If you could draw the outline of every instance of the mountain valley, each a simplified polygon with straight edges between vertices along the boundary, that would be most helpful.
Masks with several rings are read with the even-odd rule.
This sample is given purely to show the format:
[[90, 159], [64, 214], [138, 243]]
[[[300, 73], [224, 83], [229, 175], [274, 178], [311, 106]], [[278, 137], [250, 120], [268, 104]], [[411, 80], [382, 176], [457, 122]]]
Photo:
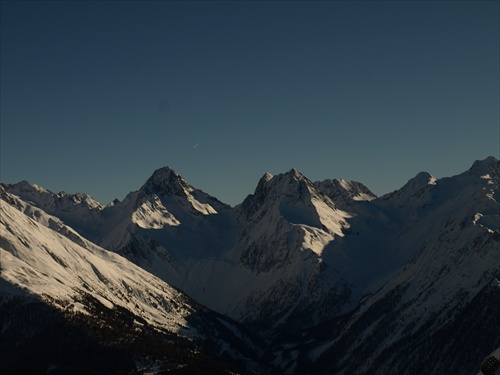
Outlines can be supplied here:
[[[98, 373], [105, 367], [117, 373], [220, 373], [297, 374], [476, 374], [484, 357], [500, 346], [500, 162], [492, 157], [474, 163], [470, 169], [456, 176], [438, 179], [422, 171], [400, 189], [379, 198], [361, 183], [339, 179], [312, 182], [295, 169], [279, 175], [263, 174], [254, 192], [234, 208], [190, 185], [178, 173], [167, 167], [156, 170], [140, 189], [105, 206], [84, 194], [55, 193], [25, 181], [15, 184], [1, 184], [1, 328], [2, 366], [8, 373], [28, 364], [32, 353], [38, 351], [26, 373], [79, 373], [67, 358], [77, 357], [75, 342], [87, 349], [88, 353], [106, 352], [80, 373]], [[46, 346], [52, 342], [58, 343], [52, 353]], [[124, 359], [120, 363], [109, 360], [113, 355]]]

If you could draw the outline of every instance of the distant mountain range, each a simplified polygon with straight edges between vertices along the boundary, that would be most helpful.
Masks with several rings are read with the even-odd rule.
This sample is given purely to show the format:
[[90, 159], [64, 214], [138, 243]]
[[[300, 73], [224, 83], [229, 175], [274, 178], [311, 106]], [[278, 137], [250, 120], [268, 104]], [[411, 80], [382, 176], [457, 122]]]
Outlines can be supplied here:
[[487, 354], [500, 347], [500, 162], [491, 156], [456, 176], [438, 179], [422, 171], [399, 190], [377, 198], [364, 184], [340, 179], [312, 182], [295, 169], [275, 176], [266, 173], [258, 183], [254, 193], [233, 208], [187, 183], [178, 173], [167, 167], [155, 171], [140, 189], [104, 207], [86, 194], [57, 194], [27, 182], [1, 185], [1, 226], [0, 335], [2, 371], [29, 373], [192, 373], [323, 374], [476, 374]]

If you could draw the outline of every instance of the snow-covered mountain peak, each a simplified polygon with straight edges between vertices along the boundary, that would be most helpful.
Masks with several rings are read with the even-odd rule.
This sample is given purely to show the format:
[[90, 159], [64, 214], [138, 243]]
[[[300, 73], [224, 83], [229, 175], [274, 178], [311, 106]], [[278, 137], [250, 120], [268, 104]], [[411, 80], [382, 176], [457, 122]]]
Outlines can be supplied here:
[[427, 172], [423, 171], [424, 172], [420, 172], [413, 178], [408, 182], [411, 186], [416, 188], [420, 188], [424, 187], [431, 182], [434, 182], [435, 180], [432, 175]]
[[261, 179], [266, 182], [272, 179], [273, 177], [273, 175], [268, 172], [266, 172]]
[[164, 166], [155, 170], [152, 175], [151, 178], [160, 178], [160, 179], [168, 177], [171, 175], [179, 177], [179, 174], [173, 169], [168, 166]]
[[256, 193], [263, 190], [264, 188], [274, 177], [273, 175], [267, 172], [260, 178], [260, 179], [257, 185], [254, 195], [258, 194]]
[[166, 195], [185, 195], [194, 189], [175, 171], [168, 167], [162, 167], [164, 168], [157, 169], [140, 189], [146, 193], [152, 193]]
[[248, 196], [241, 206], [249, 213], [256, 212], [262, 205], [268, 208], [276, 203], [281, 201], [294, 202], [309, 200], [311, 195], [319, 195], [314, 186], [304, 175], [303, 175], [294, 168], [283, 174], [273, 175], [266, 173], [259, 181], [254, 194]]
[[60, 195], [64, 194], [66, 195], [76, 204], [84, 205], [91, 209], [101, 209], [104, 207], [100, 203], [90, 196], [84, 193], [78, 192], [74, 194], [68, 194], [64, 192], [58, 194]]
[[121, 202], [118, 198], [116, 198], [105, 207], [109, 207], [107, 208], [115, 206]]
[[[248, 241], [248, 246], [242, 257], [243, 263], [258, 272], [263, 271], [268, 271], [274, 267], [280, 267], [305, 249], [309, 250], [320, 256], [327, 244], [334, 239], [335, 235], [340, 236], [344, 235], [343, 231], [349, 226], [345, 220], [350, 215], [337, 209], [331, 199], [316, 189], [312, 182], [294, 168], [286, 173], [273, 176], [266, 174], [259, 182], [254, 194], [247, 197], [239, 208], [241, 214], [239, 221], [248, 223], [243, 232], [243, 242]], [[282, 259], [276, 254], [282, 254]]]
[[[97, 240], [100, 245], [114, 251], [121, 251], [130, 244], [132, 237], [137, 243], [142, 237], [141, 230], [155, 230], [161, 238], [179, 237], [173, 233], [179, 230], [188, 232], [193, 231], [199, 238], [204, 230], [211, 232], [206, 228], [208, 224], [204, 217], [216, 214], [231, 207], [200, 190], [193, 187], [176, 172], [167, 166], [155, 171], [139, 190], [131, 193], [122, 201], [109, 206], [105, 220], [102, 224], [106, 229], [101, 231], [101, 235]], [[176, 248], [181, 248], [184, 246], [177, 243]], [[189, 239], [185, 239], [186, 243], [190, 243]], [[199, 249], [199, 245], [191, 247]]]
[[27, 199], [30, 196], [36, 195], [39, 193], [47, 193], [51, 194], [56, 195], [48, 190], [41, 187], [35, 184], [30, 184], [28, 181], [24, 180], [18, 183], [10, 184], [2, 184], [6, 191], [16, 192], [13, 194], [26, 196]]
[[41, 192], [49, 192], [48, 190], [36, 184], [30, 184], [28, 181], [24, 180], [16, 184], [12, 184], [15, 186], [17, 185], [19, 189], [29, 191], [33, 190]]
[[299, 179], [305, 178], [303, 174], [299, 172], [296, 168], [292, 168], [291, 170], [286, 173], [284, 174], [288, 176], [289, 176], [298, 180]]
[[[147, 299], [149, 295], [169, 302], [175, 299], [178, 304], [183, 297], [172, 288], [121, 257], [105, 250], [81, 238], [69, 228], [58, 233], [52, 228], [57, 219], [49, 216], [42, 212], [41, 216], [48, 216], [36, 221], [25, 215], [9, 203], [0, 205], [2, 219], [0, 224], [2, 228], [2, 278], [13, 284], [18, 284], [26, 290], [36, 295], [46, 295], [58, 300], [65, 300], [77, 306], [88, 314], [87, 308], [80, 303], [80, 295], [84, 289], [109, 308], [120, 306], [127, 308], [127, 302], [116, 292], [123, 285], [136, 290], [134, 302], [138, 312], [144, 312], [144, 317], [156, 326], [176, 330], [180, 323], [186, 325], [185, 317], [180, 314], [172, 314], [168, 305], [154, 307]], [[24, 212], [33, 211], [25, 207]]]
[[416, 176], [412, 178], [401, 188], [391, 193], [384, 195], [381, 199], [388, 200], [392, 200], [396, 201], [398, 205], [402, 205], [423, 195], [427, 191], [435, 187], [439, 179], [437, 179], [427, 172], [419, 172]]
[[[62, 373], [158, 373], [158, 369], [182, 367], [188, 373], [200, 373], [187, 365], [198, 356], [200, 346], [209, 346], [215, 358], [230, 356], [261, 373], [252, 359], [246, 360], [246, 355], [260, 353], [259, 344], [230, 319], [212, 312], [163, 281], [126, 259], [85, 240], [70, 228], [65, 226], [56, 218], [8, 193], [0, 186], [1, 197], [0, 212], [0, 272], [0, 309], [2, 313], [0, 339], [2, 350], [0, 361], [1, 373], [42, 373], [55, 371]], [[113, 346], [112, 357], [127, 354], [127, 371], [118, 371], [104, 363], [96, 365], [92, 355], [88, 355], [90, 347], [96, 347], [96, 352], [106, 351], [108, 345]], [[20, 366], [26, 359], [8, 354], [22, 352], [15, 347], [29, 347], [26, 353], [30, 366]], [[206, 373], [226, 373], [219, 362]], [[199, 361], [206, 368], [210, 368], [211, 364], [204, 353]], [[93, 367], [86, 367], [77, 361], [82, 355]], [[40, 356], [42, 365], [30, 367]], [[155, 346], [153, 351], [144, 350], [149, 344]], [[88, 331], [93, 339], [86, 340]], [[71, 347], [67, 351], [58, 345]], [[154, 364], [148, 372], [149, 363]], [[63, 319], [70, 324], [62, 324]]]
[[50, 211], [56, 208], [56, 206], [61, 209], [70, 210], [70, 207], [74, 205], [89, 209], [95, 209], [100, 210], [104, 208], [104, 206], [89, 195], [79, 192], [72, 194], [62, 191], [57, 194], [47, 189], [41, 187], [35, 184], [31, 184], [25, 180], [15, 184], [4, 184], [6, 191], [19, 196], [23, 199], [33, 202], [34, 204]]
[[346, 209], [352, 205], [356, 201], [370, 201], [378, 197], [361, 183], [354, 181], [347, 181], [343, 179], [326, 179], [328, 180], [314, 182], [315, 187], [322, 193], [329, 197], [339, 208]]
[[152, 200], [162, 203], [168, 211], [171, 211], [176, 216], [184, 216], [181, 212], [186, 210], [197, 215], [201, 213], [202, 215], [215, 214], [220, 210], [229, 207], [217, 199], [192, 186], [175, 171], [168, 167], [164, 167], [155, 171], [152, 175], [141, 188], [137, 196], [136, 207], [141, 206], [144, 202]]
[[285, 173], [272, 176], [269, 180], [268, 177], [270, 176], [266, 175], [263, 178], [269, 187], [270, 187], [274, 190], [278, 189], [277, 193], [282, 193], [288, 191], [294, 187], [294, 186], [298, 186], [302, 183], [308, 185], [312, 187], [312, 183], [301, 173], [297, 169], [293, 168], [291, 170]]

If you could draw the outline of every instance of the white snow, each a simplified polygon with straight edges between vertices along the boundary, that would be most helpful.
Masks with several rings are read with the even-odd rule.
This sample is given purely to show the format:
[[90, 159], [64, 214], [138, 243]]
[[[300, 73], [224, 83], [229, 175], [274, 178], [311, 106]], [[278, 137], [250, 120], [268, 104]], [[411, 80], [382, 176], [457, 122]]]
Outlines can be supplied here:
[[[403, 328], [413, 322], [415, 331], [434, 313], [441, 313], [439, 324], [446, 319], [443, 312], [458, 306], [456, 301], [466, 301], [460, 293], [472, 298], [482, 285], [485, 273], [491, 272], [500, 261], [491, 244], [480, 248], [472, 242], [500, 232], [498, 173], [492, 159], [476, 163], [469, 171], [454, 177], [438, 179], [425, 172], [420, 173], [399, 190], [378, 198], [360, 183], [337, 180], [328, 180], [313, 184], [296, 170], [274, 176], [267, 173], [260, 180], [255, 192], [240, 205], [230, 208], [191, 186], [170, 168], [157, 171], [139, 191], [131, 193], [126, 199], [104, 209], [82, 196], [74, 195], [70, 206], [67, 196], [56, 197], [38, 187], [18, 186], [16, 191], [37, 204], [37, 208], [24, 202], [19, 204], [25, 215], [14, 209], [4, 208], [10, 217], [1, 231], [9, 234], [7, 224], [13, 226], [15, 235], [6, 236], [2, 244], [2, 258], [11, 281], [38, 294], [51, 293], [60, 298], [71, 298], [84, 275], [91, 275], [89, 282], [93, 293], [106, 305], [140, 306], [137, 310], [155, 324], [166, 324], [172, 331], [186, 325], [185, 316], [191, 311], [179, 301], [180, 310], [159, 307], [151, 308], [151, 302], [161, 305], [156, 297], [165, 292], [169, 298], [178, 298], [169, 286], [116, 255], [108, 252], [79, 237], [83, 246], [46, 228], [56, 229], [60, 233], [79, 236], [60, 220], [63, 206], [69, 219], [82, 217], [79, 229], [94, 236], [95, 242], [110, 250], [123, 250], [133, 241], [139, 265], [209, 307], [244, 322], [272, 318], [276, 324], [286, 324], [287, 318], [303, 306], [321, 301], [340, 284], [351, 293], [349, 302], [339, 302], [338, 314], [359, 306], [347, 329], [374, 305], [402, 285], [409, 285], [401, 301], [407, 304], [397, 323], [402, 329], [381, 343], [380, 350], [398, 339]], [[319, 344], [311, 353], [311, 358], [318, 358], [337, 338]], [[116, 292], [124, 282], [131, 288], [125, 299]], [[81, 270], [81, 274], [65, 271], [64, 263]], [[57, 214], [58, 219], [42, 212], [45, 206]], [[36, 249], [36, 256], [28, 249]], [[369, 328], [363, 335], [371, 335]]]
[[[194, 310], [184, 302], [181, 294], [162, 281], [120, 256], [105, 250], [83, 239], [86, 248], [42, 225], [52, 220], [58, 220], [45, 214], [40, 215], [43, 219], [37, 222], [4, 201], [0, 203], [0, 230], [3, 236], [0, 245], [2, 278], [25, 291], [40, 296], [49, 296], [59, 301], [68, 301], [73, 308], [85, 310], [85, 306], [79, 303], [82, 291], [88, 292], [109, 308], [121, 306], [131, 310], [153, 325], [174, 332], [182, 331], [181, 327], [189, 327], [186, 317]], [[10, 290], [3, 290], [4, 294]]]
[[158, 197], [154, 196], [151, 200], [144, 202], [138, 209], [133, 212], [131, 221], [140, 227], [146, 229], [162, 229], [165, 225], [176, 226], [181, 224], [163, 205]]

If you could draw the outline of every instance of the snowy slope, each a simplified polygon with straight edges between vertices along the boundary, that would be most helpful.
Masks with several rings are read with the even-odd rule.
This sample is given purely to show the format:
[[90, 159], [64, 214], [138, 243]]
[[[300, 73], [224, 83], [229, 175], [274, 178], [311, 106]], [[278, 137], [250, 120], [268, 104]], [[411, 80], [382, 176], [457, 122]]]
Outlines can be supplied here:
[[1, 274], [3, 279], [33, 294], [41, 296], [46, 295], [59, 301], [69, 302], [75, 308], [85, 312], [85, 306], [78, 302], [82, 291], [89, 292], [109, 309], [119, 306], [133, 310], [150, 324], [175, 332], [180, 332], [188, 326], [186, 318], [193, 311], [180, 293], [120, 256], [102, 249], [82, 239], [84, 248], [70, 239], [44, 226], [43, 222], [57, 222], [57, 220], [38, 211], [41, 221], [37, 222], [10, 205], [2, 202], [0, 209], [2, 241], [1, 248], [2, 267]]
[[[321, 299], [332, 301], [339, 295], [345, 300], [346, 286], [336, 278], [333, 283], [322, 285], [320, 276], [322, 265], [321, 254], [326, 245], [342, 234], [348, 227], [346, 220], [350, 215], [337, 209], [330, 199], [317, 191], [313, 184], [296, 170], [277, 176], [265, 175], [258, 184], [256, 191], [241, 204], [233, 209], [201, 193], [194, 197], [194, 190], [177, 174], [166, 168], [155, 172], [141, 189], [113, 207], [121, 221], [111, 217], [109, 222], [116, 223], [99, 243], [120, 253], [149, 271], [182, 290], [203, 304], [243, 322], [270, 325], [281, 325], [296, 311], [309, 309], [310, 305]], [[303, 324], [311, 324], [316, 318], [314, 313]]]
[[331, 198], [337, 207], [347, 210], [352, 207], [354, 201], [369, 201], [378, 197], [365, 186], [359, 182], [353, 181], [347, 181], [343, 179], [329, 179], [327, 180], [314, 182], [315, 187], [321, 192]]
[[[188, 184], [177, 172], [165, 167], [156, 171], [137, 192], [132, 192], [123, 200], [104, 210], [100, 234], [93, 240], [105, 248], [116, 251], [122, 249], [135, 236], [141, 237], [141, 233], [145, 232], [165, 235], [171, 239], [185, 233], [191, 233], [189, 249], [183, 249], [188, 251], [196, 246], [202, 246], [203, 238], [209, 236], [210, 229], [205, 224], [207, 217], [230, 208], [223, 203]], [[178, 248], [182, 245], [178, 242], [173, 248], [182, 251]]]
[[[438, 179], [425, 172], [420, 173], [399, 190], [378, 198], [360, 183], [334, 180], [313, 183], [295, 169], [275, 176], [264, 174], [253, 193], [234, 209], [194, 188], [170, 168], [161, 168], [137, 191], [131, 193], [122, 201], [106, 207], [96, 204], [82, 204], [86, 199], [69, 200], [65, 194], [57, 195], [29, 185], [4, 185], [7, 191], [18, 193], [23, 200], [37, 203], [19, 209], [44, 225], [83, 242], [88, 249], [95, 245], [80, 238], [79, 234], [107, 249], [116, 252], [205, 305], [258, 330], [271, 344], [268, 355], [272, 363], [285, 373], [388, 373], [395, 369], [400, 373], [443, 373], [447, 366], [456, 370], [467, 367], [472, 372], [483, 357], [498, 345], [498, 322], [489, 316], [499, 311], [487, 301], [498, 301], [494, 281], [500, 268], [499, 162], [493, 157], [477, 162], [467, 171], [457, 176]], [[475, 335], [476, 330], [483, 336], [483, 342], [475, 341], [476, 348], [473, 352], [465, 350], [462, 335]], [[50, 220], [34, 212], [45, 209], [54, 215]], [[78, 233], [64, 229], [69, 222]], [[445, 359], [434, 356], [438, 353], [446, 353]], [[486, 320], [491, 328], [482, 326]]]
[[87, 238], [92, 238], [98, 230], [99, 232], [102, 212], [105, 207], [96, 201], [90, 196], [83, 193], [69, 194], [65, 192], [61, 192], [57, 194], [36, 185], [31, 185], [25, 181], [15, 184], [1, 184], [6, 191], [19, 197], [23, 200], [39, 208], [63, 221], [76, 230], [82, 235]]
[[[211, 351], [217, 355], [225, 355], [240, 360], [256, 368], [260, 367], [244, 356], [245, 350], [257, 359], [260, 348], [232, 321], [209, 311], [169, 285], [119, 255], [105, 250], [83, 238], [56, 218], [2, 190], [0, 210], [0, 227], [1, 239], [0, 246], [1, 272], [0, 303], [6, 306], [12, 301], [19, 300], [34, 301], [38, 299], [70, 316], [82, 314], [99, 319], [95, 312], [124, 315], [124, 311], [134, 318], [132, 324], [139, 332], [146, 328], [168, 333], [173, 337], [185, 338], [195, 342], [211, 341]], [[238, 351], [231, 346], [236, 342], [245, 349]], [[8, 330], [9, 319], [2, 322], [4, 332]]]
[[[499, 187], [500, 165], [493, 157], [473, 164], [471, 169], [460, 175], [438, 180], [426, 174], [420, 174], [400, 190], [382, 198], [379, 206], [392, 213], [393, 219], [400, 229], [400, 247], [402, 252], [416, 253], [412, 259], [391, 275], [381, 287], [365, 297], [356, 308], [353, 315], [345, 319], [337, 329], [337, 334], [329, 340], [322, 340], [310, 353], [312, 359], [320, 358], [317, 373], [371, 373], [384, 374], [389, 372], [406, 373], [472, 373], [479, 360], [500, 343], [500, 293], [497, 280], [500, 276], [500, 220]], [[334, 352], [336, 361], [329, 360]]]
[[[98, 205], [86, 208], [86, 215], [78, 222], [81, 206], [65, 203], [66, 195], [43, 191], [37, 196], [37, 188], [25, 184], [5, 185], [7, 191], [17, 194], [79, 229], [79, 233], [103, 247], [121, 254], [138, 265], [185, 292], [203, 304], [242, 321], [277, 320], [287, 316], [298, 306], [297, 293], [301, 295], [302, 309], [320, 298], [324, 288], [330, 299], [346, 292], [344, 283], [324, 286], [320, 286], [321, 253], [325, 246], [349, 227], [346, 221], [350, 214], [339, 210], [327, 196], [318, 192], [312, 183], [295, 170], [277, 176], [265, 175], [254, 193], [239, 206], [233, 209], [214, 198], [192, 187], [174, 171], [166, 167], [156, 171], [138, 191], [131, 193], [122, 201], [106, 207]], [[280, 308], [276, 303], [276, 295], [281, 297]]]
[[[243, 321], [271, 322], [308, 325], [318, 320], [318, 314], [334, 314], [341, 310], [346, 302], [346, 296], [349, 292], [341, 277], [334, 275], [330, 278], [323, 277], [324, 265], [322, 257], [326, 246], [344, 235], [349, 226], [348, 222], [349, 214], [336, 208], [333, 202], [326, 196], [320, 193], [308, 179], [293, 168], [287, 173], [274, 176], [266, 173], [260, 180], [254, 194], [246, 198], [244, 202], [236, 208], [238, 222], [243, 224], [234, 251], [239, 255], [239, 267], [251, 271], [251, 285], [257, 284], [260, 288], [252, 290], [245, 304], [236, 310]], [[326, 303], [333, 304], [329, 309], [323, 309]], [[318, 308], [310, 309], [316, 303]]]

